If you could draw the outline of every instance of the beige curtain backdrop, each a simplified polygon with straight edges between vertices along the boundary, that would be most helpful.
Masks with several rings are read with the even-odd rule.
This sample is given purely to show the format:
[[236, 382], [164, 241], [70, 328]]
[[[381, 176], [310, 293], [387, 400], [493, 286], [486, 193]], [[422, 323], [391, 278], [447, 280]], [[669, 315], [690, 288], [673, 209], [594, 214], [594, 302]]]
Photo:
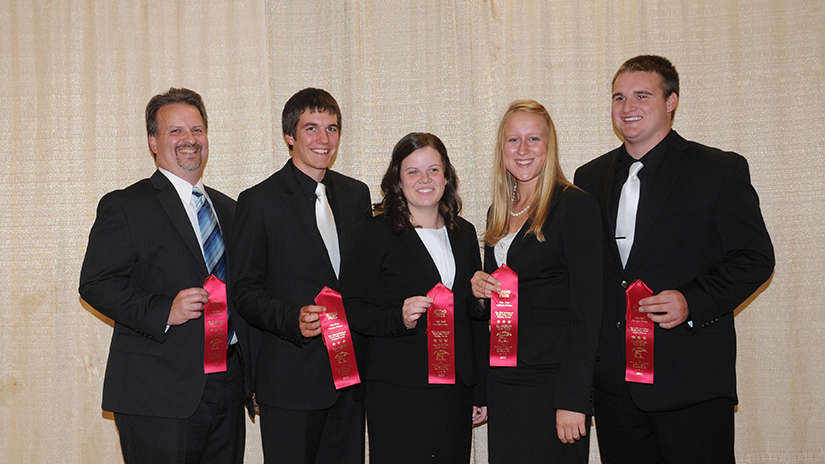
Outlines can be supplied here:
[[[490, 199], [492, 146], [498, 120], [511, 99], [534, 98], [549, 108], [558, 129], [563, 170], [571, 179], [575, 167], [619, 145], [610, 123], [610, 81], [619, 64], [635, 54], [654, 53], [670, 57], [683, 78], [676, 128], [684, 137], [744, 154], [777, 252], [774, 278], [737, 314], [740, 406], [736, 415], [736, 454], [740, 463], [825, 463], [825, 354], [820, 337], [825, 331], [823, 284], [825, 276], [825, 155], [825, 46], [825, 6], [821, 0], [387, 0], [383, 1], [147, 0], [1, 0], [0, 9], [0, 253], [0, 463], [116, 463], [122, 461], [112, 415], [100, 411], [102, 383], [112, 323], [79, 299], [76, 285], [98, 198], [152, 174], [154, 166], [146, 144], [143, 111], [150, 97], [175, 85], [193, 88], [204, 96], [210, 118], [211, 156], [204, 180], [233, 197], [278, 169], [288, 157], [280, 132], [280, 110], [291, 93], [308, 86], [325, 87], [337, 97], [343, 112], [343, 139], [335, 169], [367, 182], [376, 201], [379, 181], [395, 141], [410, 131], [432, 131], [443, 139], [459, 172], [465, 216], [481, 231]], [[262, 462], [258, 424], [248, 423], [247, 463]], [[477, 429], [473, 462], [486, 463], [486, 426]], [[599, 461], [594, 443], [591, 462]]]

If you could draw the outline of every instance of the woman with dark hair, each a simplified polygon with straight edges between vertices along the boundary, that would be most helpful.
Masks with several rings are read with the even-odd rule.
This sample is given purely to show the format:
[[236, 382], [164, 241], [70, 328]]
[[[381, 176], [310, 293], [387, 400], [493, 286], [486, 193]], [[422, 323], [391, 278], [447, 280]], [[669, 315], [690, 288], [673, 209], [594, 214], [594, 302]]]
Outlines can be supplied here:
[[574, 186], [564, 177], [559, 162], [555, 128], [546, 108], [532, 100], [517, 100], [510, 105], [499, 125], [495, 156], [493, 198], [484, 239], [485, 249], [484, 271], [478, 271], [471, 281], [475, 296], [488, 299], [502, 291], [501, 281], [489, 275], [504, 264], [517, 275], [518, 327], [514, 367], [490, 367], [488, 386], [490, 419], [488, 426], [489, 463], [587, 463], [589, 454], [588, 432], [592, 413], [591, 392], [602, 309], [602, 237], [599, 207], [594, 199]]
[[[373, 208], [377, 215], [367, 220], [354, 239], [350, 257], [341, 271], [340, 287], [350, 328], [370, 338], [363, 377], [366, 388], [370, 463], [469, 463], [473, 424], [483, 422], [486, 417], [486, 376], [488, 332], [487, 316], [472, 293], [470, 279], [481, 267], [476, 231], [470, 223], [459, 217], [461, 202], [457, 192], [458, 179], [441, 140], [429, 133], [410, 133], [397, 142], [381, 185], [384, 199]], [[433, 289], [446, 292], [445, 286], [453, 295], [446, 300], [452, 308], [452, 344], [433, 338], [442, 320], [443, 298], [434, 304]], [[451, 358], [453, 376], [440, 377], [445, 372], [443, 360], [449, 365]]]

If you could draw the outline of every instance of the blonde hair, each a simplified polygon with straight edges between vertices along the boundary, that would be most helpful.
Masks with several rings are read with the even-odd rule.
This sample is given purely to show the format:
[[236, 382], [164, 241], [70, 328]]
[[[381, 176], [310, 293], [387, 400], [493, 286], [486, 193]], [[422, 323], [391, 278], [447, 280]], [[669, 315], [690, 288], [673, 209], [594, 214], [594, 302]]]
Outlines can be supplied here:
[[539, 115], [545, 123], [547, 138], [547, 153], [545, 165], [540, 174], [536, 191], [530, 204], [529, 217], [532, 223], [527, 233], [534, 234], [539, 241], [545, 241], [542, 229], [548, 216], [548, 211], [556, 184], [561, 185], [564, 189], [573, 186], [564, 176], [559, 163], [557, 137], [553, 121], [544, 106], [533, 100], [515, 100], [509, 107], [502, 118], [498, 128], [494, 162], [495, 166], [492, 205], [488, 214], [488, 225], [484, 237], [485, 244], [492, 246], [507, 235], [511, 209], [511, 197], [516, 179], [506, 170], [504, 155], [505, 136], [504, 131], [506, 125], [515, 114], [520, 112]]

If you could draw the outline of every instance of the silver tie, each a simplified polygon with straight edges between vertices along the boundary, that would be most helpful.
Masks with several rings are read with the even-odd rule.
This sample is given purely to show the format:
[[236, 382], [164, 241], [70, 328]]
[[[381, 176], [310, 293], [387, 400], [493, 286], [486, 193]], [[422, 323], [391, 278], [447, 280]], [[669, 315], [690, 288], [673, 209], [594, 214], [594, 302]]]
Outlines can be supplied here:
[[640, 181], [638, 177], [638, 172], [643, 168], [643, 164], [639, 161], [635, 161], [630, 167], [628, 177], [622, 188], [618, 208], [615, 238], [620, 255], [623, 267], [625, 267], [634, 241], [636, 218], [639, 200], [640, 188]]
[[323, 240], [326, 246], [336, 277], [338, 277], [340, 265], [340, 255], [337, 231], [333, 214], [326, 196], [326, 188], [323, 183], [319, 183], [314, 193], [316, 194], [315, 211], [317, 226]]

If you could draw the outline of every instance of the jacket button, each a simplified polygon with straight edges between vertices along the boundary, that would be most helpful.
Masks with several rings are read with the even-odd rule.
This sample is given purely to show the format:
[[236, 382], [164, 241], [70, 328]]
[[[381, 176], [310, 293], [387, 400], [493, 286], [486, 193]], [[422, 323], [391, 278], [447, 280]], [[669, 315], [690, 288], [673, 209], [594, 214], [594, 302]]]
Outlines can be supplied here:
[[621, 285], [623, 288], [627, 288], [628, 284], [627, 281], [623, 281], [622, 280]]
[[617, 323], [617, 329], [621, 329], [621, 321], [620, 321], [618, 322]]

